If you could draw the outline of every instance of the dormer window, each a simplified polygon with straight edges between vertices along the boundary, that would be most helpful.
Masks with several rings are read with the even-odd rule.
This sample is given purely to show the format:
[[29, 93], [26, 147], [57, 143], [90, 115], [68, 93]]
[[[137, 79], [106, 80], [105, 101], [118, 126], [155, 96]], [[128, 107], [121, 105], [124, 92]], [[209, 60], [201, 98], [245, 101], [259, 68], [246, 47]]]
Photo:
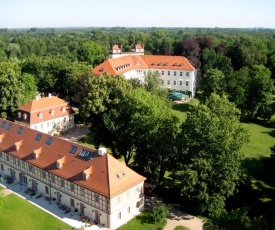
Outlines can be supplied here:
[[64, 106], [62, 109], [63, 114], [64, 113], [66, 112], [66, 108]]
[[42, 119], [43, 118], [43, 114], [41, 113], [38, 114], [39, 119]]
[[25, 112], [23, 115], [23, 119], [26, 120], [27, 118], [27, 114]]
[[17, 114], [19, 119], [20, 117], [21, 119], [22, 114], [23, 113], [19, 112]]
[[50, 113], [53, 117], [54, 115], [54, 110], [51, 110]]
[[91, 165], [88, 169], [84, 170], [82, 174], [83, 180], [87, 180], [89, 177], [91, 173], [92, 175], [92, 167]]

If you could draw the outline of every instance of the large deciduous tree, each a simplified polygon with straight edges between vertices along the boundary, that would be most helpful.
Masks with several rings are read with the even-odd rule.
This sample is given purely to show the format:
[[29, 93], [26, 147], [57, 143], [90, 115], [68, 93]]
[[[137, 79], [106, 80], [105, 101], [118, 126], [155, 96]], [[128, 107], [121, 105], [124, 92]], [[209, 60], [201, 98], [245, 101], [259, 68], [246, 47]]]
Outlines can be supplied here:
[[199, 213], [207, 212], [211, 212], [224, 207], [224, 202], [229, 196], [233, 195], [236, 187], [236, 183], [239, 178], [241, 171], [240, 167], [242, 156], [240, 152], [241, 147], [248, 141], [248, 132], [246, 128], [239, 123], [239, 110], [235, 108], [234, 104], [230, 103], [225, 96], [221, 97], [217, 95], [213, 94], [207, 99], [205, 104], [200, 104], [194, 107], [181, 127], [181, 133], [179, 136], [180, 152], [178, 161], [179, 165], [177, 177], [179, 181], [182, 195], [193, 203]]
[[223, 73], [220, 70], [216, 69], [208, 69], [203, 78], [201, 83], [201, 87], [203, 91], [203, 95], [206, 97], [208, 97], [213, 93], [217, 94], [221, 96], [222, 95], [226, 92], [226, 86], [225, 77]]
[[20, 106], [24, 103], [24, 96], [22, 90], [24, 85], [20, 82], [19, 77], [21, 73], [21, 70], [18, 64], [9, 62], [1, 62], [0, 65], [0, 113], [2, 118], [10, 118], [13, 116], [13, 112]]

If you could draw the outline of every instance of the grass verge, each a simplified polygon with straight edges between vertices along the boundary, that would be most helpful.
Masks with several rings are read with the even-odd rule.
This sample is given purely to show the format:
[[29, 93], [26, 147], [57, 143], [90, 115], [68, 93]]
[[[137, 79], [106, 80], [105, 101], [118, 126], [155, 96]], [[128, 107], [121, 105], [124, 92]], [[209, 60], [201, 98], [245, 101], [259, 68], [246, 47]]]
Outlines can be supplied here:
[[39, 230], [70, 229], [70, 226], [57, 219], [23, 199], [13, 194], [11, 194], [6, 197], [6, 201], [2, 210], [1, 209], [0, 222], [0, 229], [11, 230], [26, 230], [24, 229], [33, 230]]

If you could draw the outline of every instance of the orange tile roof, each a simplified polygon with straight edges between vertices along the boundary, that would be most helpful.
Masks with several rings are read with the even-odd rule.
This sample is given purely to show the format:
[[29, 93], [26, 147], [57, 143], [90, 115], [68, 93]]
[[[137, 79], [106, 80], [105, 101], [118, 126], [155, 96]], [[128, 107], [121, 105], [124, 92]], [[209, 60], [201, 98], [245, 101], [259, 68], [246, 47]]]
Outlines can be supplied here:
[[[98, 155], [97, 150], [88, 148], [84, 146], [64, 140], [60, 138], [51, 136], [47, 134], [39, 132], [0, 118], [0, 125], [4, 120], [7, 124], [2, 128], [0, 128], [0, 151], [6, 152], [15, 157], [25, 161], [40, 168], [74, 183], [110, 198], [115, 196], [144, 181], [146, 178], [136, 173], [124, 164], [108, 154], [104, 154], [103, 156]], [[80, 157], [80, 153], [82, 149], [84, 149], [95, 153], [94, 157], [91, 160]], [[69, 153], [72, 146], [76, 146], [77, 148], [75, 154]], [[83, 172], [87, 173], [91, 173], [86, 181], [83, 177]], [[53, 139], [49, 146], [45, 143], [49, 137]], [[16, 134], [19, 127], [23, 128], [22, 134]], [[37, 134], [42, 134], [40, 141], [35, 140]], [[62, 167], [58, 169], [56, 162], [62, 163]], [[6, 129], [8, 124], [12, 124], [12, 128], [9, 130]], [[21, 143], [16, 149], [16, 143]], [[33, 155], [37, 153], [37, 158]]]
[[[30, 125], [34, 124], [49, 120], [55, 119], [56, 118], [65, 116], [73, 113], [73, 111], [68, 102], [55, 96], [49, 96], [51, 97], [46, 97], [40, 98], [36, 100], [36, 99], [21, 106], [17, 111], [17, 112], [21, 112], [22, 116], [19, 119], [16, 112], [15, 116], [15, 120], [22, 121], [24, 122], [23, 114], [26, 113], [28, 117], [27, 118], [27, 123], [32, 124]], [[50, 113], [53, 109], [54, 113]]]
[[[181, 70], [194, 71], [195, 69], [191, 64], [185, 57], [179, 56], [173, 56], [151, 55], [130, 55], [128, 56], [123, 56], [116, 58], [107, 60], [93, 69], [93, 74], [100, 75], [104, 73], [108, 73], [112, 75], [116, 75], [123, 74], [131, 70], [140, 69], [160, 69]], [[130, 67], [126, 67], [119, 70], [116, 68], [125, 66], [130, 63]]]

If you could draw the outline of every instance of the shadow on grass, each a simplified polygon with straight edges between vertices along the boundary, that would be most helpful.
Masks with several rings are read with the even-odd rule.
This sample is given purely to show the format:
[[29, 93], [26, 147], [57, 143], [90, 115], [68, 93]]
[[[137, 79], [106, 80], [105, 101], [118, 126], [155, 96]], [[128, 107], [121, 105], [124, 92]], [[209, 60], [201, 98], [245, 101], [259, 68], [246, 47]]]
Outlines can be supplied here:
[[275, 180], [274, 182], [275, 170], [274, 168], [275, 164], [275, 159], [274, 159], [270, 157], [261, 157], [259, 158], [247, 158], [243, 160], [242, 165], [244, 169], [245, 174], [250, 176], [254, 180], [263, 182], [265, 184], [275, 188]]

